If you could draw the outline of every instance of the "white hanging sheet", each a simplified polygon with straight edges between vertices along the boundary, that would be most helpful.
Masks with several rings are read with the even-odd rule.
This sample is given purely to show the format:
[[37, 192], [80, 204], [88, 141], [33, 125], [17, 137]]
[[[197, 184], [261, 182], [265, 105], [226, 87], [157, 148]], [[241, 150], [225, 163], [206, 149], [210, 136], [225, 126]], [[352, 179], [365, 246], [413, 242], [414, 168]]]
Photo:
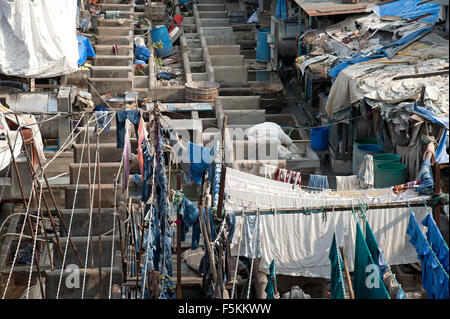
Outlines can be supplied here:
[[[275, 258], [277, 266], [277, 273], [285, 275], [330, 278], [330, 263], [328, 256], [333, 234], [336, 231], [339, 246], [344, 246], [350, 269], [353, 270], [355, 231], [356, 224], [351, 211], [327, 212], [325, 220], [322, 213], [314, 213], [310, 215], [299, 213], [260, 215], [261, 221], [260, 237], [262, 249], [262, 257], [259, 269], [268, 275], [270, 262]], [[359, 201], [369, 204], [411, 201], [420, 198], [410, 190], [397, 196], [389, 188], [385, 189], [346, 191], [327, 191], [310, 193], [302, 190], [297, 186], [268, 179], [227, 168], [227, 176], [225, 188], [226, 198], [226, 209], [235, 210], [246, 209], [270, 209], [274, 208], [278, 211], [288, 208], [320, 208], [324, 206], [341, 205], [350, 205], [354, 203], [356, 210]], [[367, 218], [387, 262], [391, 265], [418, 262], [417, 256], [406, 232], [409, 212], [407, 208], [369, 210], [366, 212]], [[233, 256], [237, 256], [237, 251], [240, 231], [242, 224], [242, 218], [239, 214], [236, 218], [236, 226], [231, 247]], [[419, 219], [425, 213], [423, 208], [414, 208]], [[424, 200], [429, 197], [419, 197]]]

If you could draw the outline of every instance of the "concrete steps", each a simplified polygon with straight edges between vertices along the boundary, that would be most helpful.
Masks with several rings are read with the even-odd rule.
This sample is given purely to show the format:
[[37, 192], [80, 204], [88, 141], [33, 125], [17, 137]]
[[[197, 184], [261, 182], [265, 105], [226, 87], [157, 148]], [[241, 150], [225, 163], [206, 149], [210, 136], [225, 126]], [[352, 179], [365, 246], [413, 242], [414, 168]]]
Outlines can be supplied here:
[[132, 31], [132, 30], [130, 26], [114, 26], [102, 27], [98, 26], [96, 30], [96, 34], [99, 36], [129, 36]]
[[[102, 143], [116, 143], [117, 138], [116, 135], [116, 127], [114, 127], [115, 122], [115, 118], [111, 122], [111, 127], [109, 131], [104, 130], [100, 135], [99, 138], [99, 142]], [[77, 128], [77, 132], [82, 131], [77, 137], [76, 142], [77, 144], [81, 144], [83, 143], [86, 127], [80, 127], [82, 128]], [[96, 127], [92, 126], [90, 127], [89, 128], [89, 142], [92, 143], [96, 143], [96, 135], [94, 134], [95, 128]], [[87, 136], [86, 139], [87, 141]]]
[[133, 86], [132, 79], [130, 78], [126, 79], [118, 78], [120, 79], [97, 78], [90, 78], [89, 80], [100, 94], [105, 94], [109, 93], [114, 94], [122, 94], [126, 91], [131, 91]]
[[[72, 215], [72, 209], [62, 209], [61, 212], [64, 223], [68, 227], [70, 220], [71, 216], [72, 216], [72, 220], [71, 237], [81, 237], [88, 236], [89, 220], [89, 216], [90, 208], [75, 208]], [[102, 216], [102, 225], [101, 230], [103, 235], [104, 234], [113, 229], [113, 218], [117, 218], [113, 215], [114, 209], [112, 208], [101, 208]], [[99, 232], [98, 221], [98, 209], [93, 209], [92, 214], [91, 234], [94, 236], [98, 236]], [[61, 237], [65, 237], [68, 235], [61, 229]], [[116, 228], [117, 226], [117, 219], [116, 221]]]
[[96, 21], [98, 21], [98, 26], [101, 27], [124, 27], [129, 25], [130, 29], [133, 24], [133, 20], [131, 19], [108, 19], [100, 18]]
[[[114, 207], [114, 184], [105, 184], [102, 182], [100, 186], [101, 196], [101, 208], [109, 208]], [[80, 208], [90, 208], [90, 199], [89, 184], [79, 184], [78, 186], [75, 207]], [[73, 207], [74, 200], [75, 196], [76, 185], [69, 185], [65, 187], [65, 208], [68, 209]], [[97, 175], [95, 187], [90, 188], [94, 190], [94, 194], [93, 207], [98, 208], [98, 186], [97, 181], [99, 176]]]
[[112, 66], [96, 65], [91, 68], [91, 77], [96, 78], [126, 78], [130, 77], [133, 71], [133, 67], [131, 66]]
[[[100, 143], [99, 146], [99, 154], [100, 162], [106, 163], [117, 162], [121, 161], [123, 149], [118, 149], [116, 143]], [[74, 162], [77, 163], [81, 162], [86, 163], [88, 160], [88, 148], [86, 144], [85, 149], [82, 159], [81, 156], [83, 145], [81, 144], [73, 144], [74, 155]], [[89, 145], [91, 162], [93, 163], [95, 162], [96, 148], [96, 144]]]
[[126, 55], [98, 55], [95, 59], [95, 66], [109, 66], [114, 71], [114, 67], [123, 66], [132, 66], [133, 59], [132, 56]]
[[[70, 183], [75, 185], [78, 177], [78, 172], [81, 166], [80, 176], [79, 181], [80, 184], [89, 184], [89, 175], [88, 173], [90, 168], [91, 182], [93, 179], [93, 175], [95, 167], [95, 164], [91, 162], [91, 166], [87, 163], [73, 163], [69, 164]], [[117, 174], [120, 164], [119, 162], [108, 163], [100, 162], [101, 178], [101, 182], [107, 184], [113, 184], [115, 179], [115, 175]], [[98, 171], [97, 173], [97, 179], [98, 177]]]
[[96, 44], [105, 45], [114, 45], [112, 44], [121, 45], [127, 45], [132, 46], [132, 40], [130, 37], [126, 36], [110, 36], [112, 35], [106, 36], [98, 36], [97, 34], [97, 40]]
[[[107, 55], [115, 55], [113, 52], [113, 46], [111, 45], [106, 44], [102, 45], [100, 44], [96, 44], [98, 45], [94, 45], [94, 49], [96, 53], [96, 54], [104, 56]], [[117, 45], [118, 51], [118, 55], [122, 56], [131, 55], [133, 54], [133, 47], [128, 45]]]

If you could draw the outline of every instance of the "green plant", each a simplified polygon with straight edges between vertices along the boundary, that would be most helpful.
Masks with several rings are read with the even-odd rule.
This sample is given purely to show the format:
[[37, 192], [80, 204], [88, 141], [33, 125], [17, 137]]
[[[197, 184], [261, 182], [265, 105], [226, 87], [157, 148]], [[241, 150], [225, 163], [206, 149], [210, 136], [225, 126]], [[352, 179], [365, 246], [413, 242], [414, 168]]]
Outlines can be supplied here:
[[163, 66], [163, 62], [162, 58], [156, 57], [155, 58], [155, 62], [157, 63], [158, 67], [162, 67]]
[[152, 45], [154, 49], [161, 49], [163, 48], [163, 44], [161, 40], [157, 41], [159, 42], [153, 42]]

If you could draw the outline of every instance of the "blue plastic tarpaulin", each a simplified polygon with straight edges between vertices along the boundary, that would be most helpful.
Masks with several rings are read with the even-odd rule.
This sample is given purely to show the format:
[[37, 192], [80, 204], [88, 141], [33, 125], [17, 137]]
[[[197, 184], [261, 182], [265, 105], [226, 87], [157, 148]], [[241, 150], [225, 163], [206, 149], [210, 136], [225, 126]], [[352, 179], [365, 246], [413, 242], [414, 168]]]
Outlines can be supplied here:
[[149, 58], [151, 53], [149, 49], [145, 46], [136, 46], [134, 49], [134, 53], [135, 57], [137, 60], [141, 60], [145, 62], [147, 62]]
[[391, 15], [392, 16], [400, 16], [404, 19], [413, 19], [418, 17], [422, 15], [430, 13], [430, 16], [425, 17], [419, 20], [420, 21], [430, 23], [436, 23], [438, 20], [440, 9], [440, 5], [432, 3], [426, 3], [419, 5], [418, 4], [424, 0], [398, 0], [382, 5], [373, 7], [372, 10], [379, 16]]
[[78, 66], [80, 66], [84, 64], [88, 56], [89, 57], [96, 57], [96, 55], [92, 46], [88, 38], [84, 36], [78, 35], [77, 34], [78, 45], [79, 55]]
[[416, 31], [403, 37], [402, 38], [379, 49], [373, 53], [366, 56], [358, 54], [349, 59], [342, 62], [338, 64], [330, 70], [330, 77], [336, 78], [341, 71], [350, 65], [356, 64], [380, 58], [386, 57], [391, 58], [397, 54], [399, 50], [403, 49], [406, 46], [416, 41], [425, 34], [433, 29], [433, 27], [428, 27]]

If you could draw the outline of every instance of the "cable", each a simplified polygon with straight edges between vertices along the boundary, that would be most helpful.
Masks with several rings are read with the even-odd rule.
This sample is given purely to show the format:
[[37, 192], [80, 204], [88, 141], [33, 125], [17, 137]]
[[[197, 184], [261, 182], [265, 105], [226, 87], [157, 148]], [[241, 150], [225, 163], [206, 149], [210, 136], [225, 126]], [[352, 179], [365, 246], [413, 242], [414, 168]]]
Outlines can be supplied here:
[[84, 151], [86, 143], [86, 138], [88, 134], [88, 129], [86, 128], [84, 136], [83, 145], [81, 153], [80, 163], [78, 171], [77, 180], [74, 193], [73, 206], [71, 212], [69, 223], [67, 238], [64, 253], [59, 280], [58, 285], [56, 297], [56, 299], [58, 299], [60, 291], [63, 273], [67, 254], [68, 249], [68, 245], [70, 237], [74, 211], [75, 209], [75, 205], [77, 197], [79, 182], [81, 171], [82, 164], [83, 160]]

